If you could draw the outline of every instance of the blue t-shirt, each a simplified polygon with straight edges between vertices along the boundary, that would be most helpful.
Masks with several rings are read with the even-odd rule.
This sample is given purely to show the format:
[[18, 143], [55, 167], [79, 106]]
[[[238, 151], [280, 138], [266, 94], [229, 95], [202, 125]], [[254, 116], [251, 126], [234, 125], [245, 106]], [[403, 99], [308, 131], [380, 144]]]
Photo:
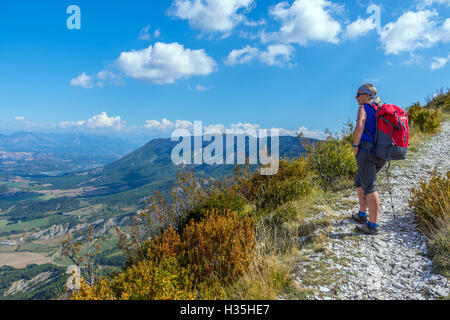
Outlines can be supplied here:
[[[365, 129], [370, 133], [373, 138], [375, 138], [376, 128], [376, 111], [374, 107], [368, 104], [364, 104], [364, 108], [365, 110], [367, 115], [365, 125]], [[361, 141], [365, 141], [374, 143], [373, 139], [369, 137], [369, 135], [364, 131], [361, 138]]]

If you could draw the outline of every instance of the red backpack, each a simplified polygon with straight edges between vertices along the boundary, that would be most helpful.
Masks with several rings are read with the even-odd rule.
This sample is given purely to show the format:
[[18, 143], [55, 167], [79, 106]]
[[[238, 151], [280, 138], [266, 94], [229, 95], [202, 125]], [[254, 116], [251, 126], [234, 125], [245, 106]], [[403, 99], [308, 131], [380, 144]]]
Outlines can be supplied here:
[[[376, 126], [377, 126], [375, 139], [371, 139], [375, 142], [375, 152], [377, 156], [388, 161], [393, 160], [402, 160], [406, 159], [407, 152], [409, 144], [409, 134], [408, 113], [398, 106], [390, 104], [384, 104], [380, 106], [374, 103], [370, 104], [376, 109]], [[371, 133], [365, 132], [370, 136]]]

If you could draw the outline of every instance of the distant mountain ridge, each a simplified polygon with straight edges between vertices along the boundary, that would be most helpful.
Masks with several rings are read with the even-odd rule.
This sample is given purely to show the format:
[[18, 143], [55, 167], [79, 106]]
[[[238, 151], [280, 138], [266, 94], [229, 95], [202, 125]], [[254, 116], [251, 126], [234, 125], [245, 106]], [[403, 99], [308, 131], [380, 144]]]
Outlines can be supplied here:
[[[176, 180], [177, 172], [185, 166], [173, 164], [171, 157], [172, 151], [179, 142], [173, 141], [169, 138], [165, 139], [158, 138], [152, 140], [144, 146], [109, 164], [94, 169], [66, 174], [61, 177], [56, 177], [45, 182], [52, 183], [57, 189], [74, 188], [84, 188], [89, 191], [84, 192], [82, 196], [89, 197], [114, 195], [125, 192], [129, 193], [134, 202], [138, 193], [141, 198], [155, 190], [168, 191]], [[235, 164], [217, 164], [213, 165], [203, 164], [198, 165], [188, 164], [187, 166], [193, 170], [197, 176], [206, 176], [216, 178], [233, 174]], [[280, 157], [297, 158], [306, 151], [303, 147], [297, 137], [289, 136], [279, 137]], [[271, 151], [271, 139], [267, 139], [267, 149]], [[246, 157], [248, 157], [248, 137], [246, 137]], [[211, 142], [203, 141], [202, 148], [208, 146]], [[226, 142], [224, 138], [224, 153], [223, 158], [225, 162]], [[191, 136], [191, 146], [194, 147], [194, 138]], [[313, 143], [319, 140], [313, 139], [308, 139]], [[237, 146], [234, 144], [235, 158]]]
[[101, 166], [116, 160], [139, 147], [139, 145], [122, 138], [112, 138], [96, 135], [89, 135], [77, 133], [64, 134], [54, 133], [22, 132], [18, 132], [8, 135], [0, 135], [0, 177], [6, 179], [15, 175], [22, 176], [46, 174], [51, 175], [57, 175], [66, 172], [80, 171], [95, 167]]
[[0, 150], [12, 152], [32, 152], [60, 154], [69, 153], [75, 153], [81, 155], [108, 155], [121, 156], [139, 147], [136, 143], [129, 142], [126, 138], [113, 138], [97, 135], [90, 135], [78, 133], [50, 133], [28, 132], [17, 132], [9, 135], [0, 135]]

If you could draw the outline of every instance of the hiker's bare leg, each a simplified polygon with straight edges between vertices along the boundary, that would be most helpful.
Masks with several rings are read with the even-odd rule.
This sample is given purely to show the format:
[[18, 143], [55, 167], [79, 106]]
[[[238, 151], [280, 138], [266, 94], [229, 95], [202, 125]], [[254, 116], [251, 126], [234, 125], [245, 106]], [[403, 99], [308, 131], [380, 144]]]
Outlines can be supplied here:
[[369, 221], [373, 223], [377, 223], [378, 221], [380, 204], [378, 192], [372, 192], [374, 193], [367, 194], [366, 197], [369, 210]]
[[365, 212], [367, 212], [367, 208], [368, 206], [366, 196], [365, 197], [364, 192], [361, 186], [360, 188], [359, 186], [358, 190], [358, 194], [360, 207], [360, 211]]

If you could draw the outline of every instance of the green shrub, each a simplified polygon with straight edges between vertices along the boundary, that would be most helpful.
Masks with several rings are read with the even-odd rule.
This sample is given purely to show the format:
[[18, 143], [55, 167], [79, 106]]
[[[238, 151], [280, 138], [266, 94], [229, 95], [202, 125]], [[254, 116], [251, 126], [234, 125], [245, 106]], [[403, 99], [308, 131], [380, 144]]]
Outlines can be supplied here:
[[293, 202], [288, 202], [284, 204], [275, 209], [271, 214], [266, 217], [265, 218], [265, 223], [270, 226], [272, 225], [275, 226], [279, 226], [294, 219], [296, 217], [297, 213], [297, 209]]
[[439, 90], [438, 90], [428, 97], [427, 100], [428, 101], [426, 107], [429, 108], [443, 111], [445, 112], [450, 110], [450, 91], [448, 88], [446, 94], [443, 88]]
[[181, 268], [176, 258], [168, 256], [158, 260], [144, 260], [120, 273], [111, 278], [103, 278], [96, 282], [96, 284], [91, 286], [87, 285], [83, 279], [80, 290], [74, 292], [72, 299], [75, 300], [191, 300], [195, 298], [192, 288], [191, 277], [186, 269]]
[[418, 127], [422, 133], [437, 133], [441, 125], [439, 116], [441, 111], [424, 108], [421, 108], [417, 113], [413, 121], [413, 125]]
[[423, 133], [436, 133], [441, 125], [441, 121], [440, 118], [441, 112], [446, 112], [450, 111], [450, 92], [448, 89], [446, 94], [443, 89], [442, 89], [430, 95], [427, 99], [427, 105], [424, 107], [420, 105], [420, 102], [418, 102], [413, 105], [407, 110], [408, 112], [410, 123], [410, 127], [414, 127], [418, 128]]
[[193, 219], [197, 222], [201, 221], [205, 217], [205, 213], [209, 210], [215, 209], [219, 211], [223, 211], [228, 210], [239, 212], [243, 212], [245, 207], [247, 203], [246, 199], [242, 196], [238, 194], [236, 186], [232, 186], [228, 188], [224, 188], [219, 186], [213, 188], [208, 196], [196, 206], [189, 211], [185, 213], [180, 222], [179, 231], [182, 232], [188, 223]]
[[450, 226], [447, 225], [446, 229], [441, 231], [440, 233], [432, 238], [429, 243], [429, 254], [433, 257], [434, 267], [436, 272], [443, 274], [448, 277], [450, 276]]
[[80, 289], [75, 293], [73, 298], [77, 300], [132, 299], [184, 299], [212, 299], [223, 298], [224, 293], [222, 287], [240, 276], [246, 271], [253, 259], [255, 243], [255, 227], [254, 220], [249, 217], [241, 217], [235, 212], [228, 210], [221, 212], [213, 209], [206, 212], [204, 219], [198, 222], [191, 220], [180, 236], [171, 226], [159, 236], [147, 241], [141, 248], [146, 250], [145, 258], [129, 266], [125, 270], [110, 277], [99, 279], [94, 285], [88, 285], [83, 281]]
[[299, 137], [306, 148], [306, 157], [309, 167], [316, 172], [320, 186], [326, 190], [333, 189], [340, 185], [338, 181], [342, 179], [353, 179], [357, 171], [357, 167], [354, 154], [354, 150], [349, 141], [351, 139], [349, 134], [344, 134], [342, 138], [335, 137], [329, 132], [326, 140], [318, 142], [312, 145], [306, 144], [302, 137]]
[[421, 180], [419, 187], [412, 190], [412, 196], [408, 202], [412, 208], [420, 230], [427, 235], [429, 242], [429, 255], [432, 257], [435, 264], [435, 271], [439, 272], [449, 277], [450, 255], [450, 171], [447, 172], [446, 176], [438, 176], [436, 167], [429, 181]]
[[433, 235], [435, 229], [439, 229], [444, 224], [449, 222], [450, 216], [450, 171], [447, 172], [446, 176], [439, 176], [437, 173], [437, 169], [435, 168], [429, 181], [421, 179], [419, 186], [411, 191], [412, 195], [409, 201], [409, 204], [412, 208], [421, 231], [430, 235]]
[[233, 178], [218, 180], [212, 178], [204, 179], [195, 177], [193, 171], [186, 168], [185, 172], [178, 172], [176, 185], [167, 199], [162, 196], [159, 192], [155, 192], [155, 194], [147, 204], [145, 208], [132, 218], [134, 222], [131, 228], [131, 234], [128, 236], [117, 230], [121, 239], [120, 246], [127, 260], [127, 266], [134, 265], [145, 256], [145, 250], [142, 246], [145, 241], [161, 234], [171, 226], [180, 234], [192, 218], [197, 222], [204, 218], [206, 210], [216, 209], [220, 211], [228, 210], [235, 211], [242, 215], [248, 210], [247, 202], [243, 196], [239, 194], [237, 186], [234, 182]]
[[409, 121], [409, 125], [410, 127], [413, 126], [414, 122], [417, 118], [418, 114], [420, 113], [423, 108], [420, 104], [420, 102], [415, 103], [415, 104], [408, 108], [407, 113], [408, 111]]
[[304, 158], [294, 159], [292, 161], [284, 160], [279, 160], [279, 170], [275, 175], [269, 176], [255, 173], [249, 177], [242, 178], [239, 182], [239, 191], [245, 198], [256, 206], [256, 210], [260, 213], [275, 209], [280, 206], [290, 201], [308, 196], [312, 190], [311, 175], [308, 166], [308, 164]]

